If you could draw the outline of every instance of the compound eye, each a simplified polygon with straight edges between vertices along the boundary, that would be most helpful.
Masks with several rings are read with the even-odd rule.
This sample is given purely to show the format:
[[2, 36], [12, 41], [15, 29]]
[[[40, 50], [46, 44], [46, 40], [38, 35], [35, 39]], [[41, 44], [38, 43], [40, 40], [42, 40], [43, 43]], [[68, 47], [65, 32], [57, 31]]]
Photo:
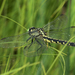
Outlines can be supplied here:
[[36, 28], [34, 27], [32, 27], [28, 30], [30, 31]]
[[31, 29], [35, 29], [35, 27], [31, 27]]

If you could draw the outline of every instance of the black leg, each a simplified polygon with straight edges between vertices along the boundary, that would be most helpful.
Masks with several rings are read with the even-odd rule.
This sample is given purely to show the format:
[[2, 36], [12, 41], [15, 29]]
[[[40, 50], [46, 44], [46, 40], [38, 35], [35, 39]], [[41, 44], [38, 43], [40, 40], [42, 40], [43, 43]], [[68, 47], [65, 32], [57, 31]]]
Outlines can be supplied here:
[[33, 40], [34, 39], [32, 39], [30, 44], [28, 48], [30, 48], [31, 44], [32, 46]]
[[42, 44], [35, 38], [35, 39], [37, 42], [41, 47], [37, 49], [37, 51], [41, 48], [42, 48]]
[[30, 41], [31, 37], [30, 37], [26, 40], [27, 43], [29, 39]]
[[[31, 43], [28, 48], [30, 48], [31, 44], [32, 46], [33, 40], [32, 38]], [[24, 49], [24, 53], [25, 53], [25, 48], [27, 48], [27, 46], [25, 46]], [[29, 37], [28, 41], [30, 39]], [[25, 54], [24, 54], [24, 55], [25, 55]]]
[[[28, 48], [30, 48], [30, 47], [32, 44], [33, 43], [33, 39], [32, 39], [30, 44]], [[27, 46], [24, 47], [24, 48], [25, 49]]]

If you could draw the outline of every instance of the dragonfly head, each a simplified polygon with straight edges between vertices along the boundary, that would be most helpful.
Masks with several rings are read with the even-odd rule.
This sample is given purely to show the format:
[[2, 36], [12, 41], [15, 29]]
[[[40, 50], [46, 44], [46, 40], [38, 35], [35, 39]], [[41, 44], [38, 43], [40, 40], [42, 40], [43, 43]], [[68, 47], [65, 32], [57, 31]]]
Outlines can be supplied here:
[[29, 35], [33, 37], [38, 37], [46, 35], [45, 34], [45, 33], [42, 28], [37, 28], [33, 27], [29, 29]]
[[30, 32], [36, 29], [35, 27], [31, 27], [29, 30], [29, 32]]
[[[38, 28], [32, 27], [29, 29], [29, 35], [31, 36], [35, 36], [39, 34], [38, 32], [37, 29]], [[37, 32], [38, 34], [36, 34]]]
[[40, 35], [40, 28], [37, 28], [33, 27], [29, 29], [29, 35], [33, 37], [36, 37]]

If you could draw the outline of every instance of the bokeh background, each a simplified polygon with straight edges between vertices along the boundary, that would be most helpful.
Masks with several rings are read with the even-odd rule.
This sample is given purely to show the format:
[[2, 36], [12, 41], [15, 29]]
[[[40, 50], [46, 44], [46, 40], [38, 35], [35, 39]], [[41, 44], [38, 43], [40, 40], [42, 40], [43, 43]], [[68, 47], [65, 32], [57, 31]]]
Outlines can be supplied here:
[[[21, 34], [27, 32], [28, 29], [32, 27], [42, 27], [49, 22], [52, 21], [60, 15], [62, 14], [66, 14], [67, 15], [69, 19], [69, 23], [68, 24], [69, 26], [73, 25], [74, 27], [75, 23], [75, 1], [73, 0], [0, 0], [0, 39], [4, 38], [5, 37], [13, 36]], [[63, 49], [66, 55], [65, 55], [60, 52], [55, 52], [55, 50], [48, 49], [50, 55], [42, 55], [34, 57], [28, 57], [24, 56], [23, 48], [19, 47], [20, 48], [0, 48], [0, 75], [75, 75], [75, 48], [73, 47], [69, 47], [63, 48], [64, 46], [59, 45], [55, 44], [51, 44], [54, 45], [54, 48], [59, 50], [60, 51]], [[74, 32], [75, 28], [71, 33], [73, 37], [75, 35]], [[75, 42], [74, 40], [73, 42]]]

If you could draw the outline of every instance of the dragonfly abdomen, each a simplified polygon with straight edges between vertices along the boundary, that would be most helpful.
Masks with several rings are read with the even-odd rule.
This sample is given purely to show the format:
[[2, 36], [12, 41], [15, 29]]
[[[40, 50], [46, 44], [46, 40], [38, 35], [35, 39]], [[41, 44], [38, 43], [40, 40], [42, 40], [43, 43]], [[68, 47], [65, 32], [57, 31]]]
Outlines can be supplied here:
[[[44, 41], [46, 41], [50, 43], [55, 43], [64, 45], [68, 42], [67, 41], [59, 40], [48, 37], [44, 36], [46, 37], [42, 37], [44, 38]], [[71, 46], [75, 46], [75, 43], [71, 42], [70, 42], [66, 45]]]

